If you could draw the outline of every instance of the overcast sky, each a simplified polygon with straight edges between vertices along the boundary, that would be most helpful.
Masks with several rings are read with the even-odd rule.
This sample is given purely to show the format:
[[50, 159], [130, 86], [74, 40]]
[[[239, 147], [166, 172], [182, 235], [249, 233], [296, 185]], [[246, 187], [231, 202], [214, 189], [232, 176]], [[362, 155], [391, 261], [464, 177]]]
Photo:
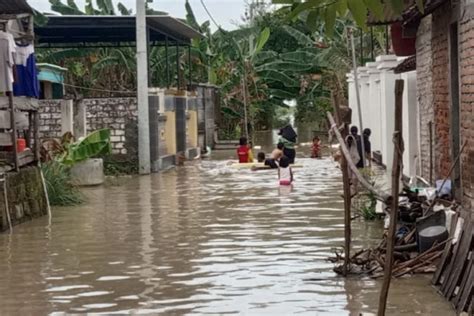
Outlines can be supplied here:
[[[235, 28], [235, 23], [240, 21], [241, 16], [244, 14], [245, 6], [245, 0], [203, 0], [216, 21], [225, 29]], [[181, 18], [185, 17], [185, 10], [184, 6], [185, 0], [154, 0], [152, 7], [157, 10], [169, 12], [170, 15]], [[200, 0], [190, 0], [191, 5], [199, 22], [202, 23], [207, 20], [209, 20], [209, 18], [202, 6]], [[48, 0], [27, 0], [30, 5], [41, 12], [51, 12], [50, 8], [50, 4]], [[127, 7], [135, 10], [136, 3], [135, 0], [114, 0], [115, 3], [122, 2]], [[75, 0], [80, 9], [84, 7], [84, 0]], [[63, 4], [68, 1], [63, 0]]]

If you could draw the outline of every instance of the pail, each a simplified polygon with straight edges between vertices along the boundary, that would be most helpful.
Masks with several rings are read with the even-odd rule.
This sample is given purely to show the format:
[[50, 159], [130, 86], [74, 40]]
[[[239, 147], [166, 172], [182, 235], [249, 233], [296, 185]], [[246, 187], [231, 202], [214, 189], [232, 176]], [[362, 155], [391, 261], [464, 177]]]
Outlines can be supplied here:
[[21, 138], [17, 139], [17, 152], [19, 153], [23, 152], [26, 148], [26, 140]]

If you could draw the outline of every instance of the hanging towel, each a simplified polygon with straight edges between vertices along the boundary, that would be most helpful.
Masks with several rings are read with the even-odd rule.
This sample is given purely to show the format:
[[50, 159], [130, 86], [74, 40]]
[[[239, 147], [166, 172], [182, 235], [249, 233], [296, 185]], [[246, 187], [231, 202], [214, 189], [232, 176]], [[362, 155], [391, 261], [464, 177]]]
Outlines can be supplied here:
[[16, 48], [13, 36], [9, 33], [0, 30], [0, 92], [12, 91], [12, 84], [14, 80], [13, 69], [15, 62], [15, 52]]
[[39, 98], [39, 85], [36, 66], [36, 59], [33, 45], [30, 44], [25, 46], [21, 45], [17, 45], [15, 58], [16, 70], [17, 77], [15, 82], [13, 86], [14, 96], [24, 96], [28, 97]]

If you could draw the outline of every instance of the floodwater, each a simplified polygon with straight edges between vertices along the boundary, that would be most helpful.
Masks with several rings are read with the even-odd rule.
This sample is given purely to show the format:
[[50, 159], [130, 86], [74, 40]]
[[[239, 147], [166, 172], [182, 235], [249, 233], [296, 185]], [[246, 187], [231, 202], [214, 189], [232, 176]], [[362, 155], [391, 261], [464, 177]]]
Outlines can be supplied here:
[[[77, 207], [53, 209], [53, 219], [43, 218], [15, 227], [13, 234], [0, 234], [0, 315], [16, 315], [74, 314], [79, 313], [178, 315], [189, 314], [300, 315], [347, 315], [372, 314], [376, 312], [380, 282], [368, 278], [352, 277], [346, 280], [332, 272], [333, 264], [325, 259], [333, 254], [333, 248], [343, 245], [343, 217], [340, 176], [332, 160], [299, 159], [305, 168], [295, 170], [296, 181], [292, 189], [278, 187], [275, 171], [236, 171], [220, 161], [189, 162], [186, 166], [156, 175], [121, 179], [114, 185], [87, 189], [88, 204]], [[388, 315], [454, 315], [452, 309], [429, 285], [429, 276], [418, 276], [392, 282]], [[355, 247], [374, 245], [381, 235], [380, 222], [355, 221], [353, 235]]]

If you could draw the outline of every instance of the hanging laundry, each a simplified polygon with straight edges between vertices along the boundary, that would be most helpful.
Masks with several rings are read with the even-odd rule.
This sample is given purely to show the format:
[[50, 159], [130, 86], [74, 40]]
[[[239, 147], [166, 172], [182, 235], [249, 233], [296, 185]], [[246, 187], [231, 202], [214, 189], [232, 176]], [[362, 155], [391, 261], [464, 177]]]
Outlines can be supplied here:
[[13, 86], [13, 91], [15, 96], [23, 96], [30, 97], [39, 98], [39, 83], [37, 74], [36, 63], [36, 59], [34, 51], [34, 47], [31, 43], [27, 45], [17, 45], [16, 48], [15, 62], [16, 66], [16, 73], [17, 77]]
[[14, 81], [13, 69], [15, 62], [15, 56], [16, 46], [12, 34], [0, 30], [0, 92], [5, 92], [12, 91], [12, 85]]

